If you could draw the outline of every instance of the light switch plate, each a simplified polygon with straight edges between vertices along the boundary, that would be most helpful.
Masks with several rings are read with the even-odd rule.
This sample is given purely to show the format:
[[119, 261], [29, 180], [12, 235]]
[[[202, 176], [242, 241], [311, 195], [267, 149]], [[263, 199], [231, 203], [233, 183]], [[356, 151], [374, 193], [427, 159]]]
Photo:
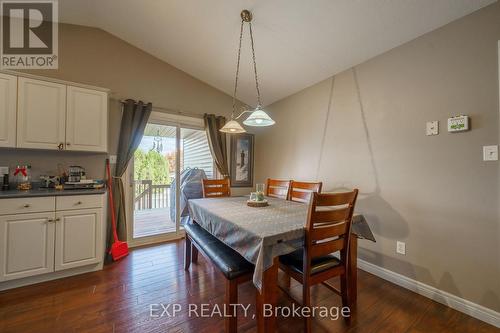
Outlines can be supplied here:
[[426, 134], [427, 136], [438, 135], [439, 133], [439, 122], [437, 121], [430, 121], [426, 123]]
[[399, 254], [405, 255], [406, 253], [406, 246], [405, 242], [397, 241], [396, 248], [396, 252]]
[[483, 146], [483, 161], [498, 161], [498, 145], [492, 145], [490, 146]]

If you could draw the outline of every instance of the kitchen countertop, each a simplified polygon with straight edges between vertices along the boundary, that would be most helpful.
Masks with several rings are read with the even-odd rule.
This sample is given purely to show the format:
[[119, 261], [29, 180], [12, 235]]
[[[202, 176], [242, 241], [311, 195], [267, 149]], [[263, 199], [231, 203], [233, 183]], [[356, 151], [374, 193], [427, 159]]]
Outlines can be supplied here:
[[22, 191], [14, 189], [4, 191], [0, 191], [0, 199], [9, 198], [18, 198], [35, 197], [58, 196], [86, 195], [98, 194], [102, 194], [106, 193], [106, 188], [98, 189], [79, 189], [63, 190], [59, 190], [43, 188], [33, 188], [32, 190], [26, 191]]

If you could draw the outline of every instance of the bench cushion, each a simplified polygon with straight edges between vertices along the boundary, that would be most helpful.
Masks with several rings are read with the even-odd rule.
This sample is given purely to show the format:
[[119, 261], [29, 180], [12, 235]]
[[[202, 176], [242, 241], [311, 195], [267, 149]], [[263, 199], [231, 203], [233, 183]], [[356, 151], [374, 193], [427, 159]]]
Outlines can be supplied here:
[[[311, 259], [311, 274], [313, 275], [335, 267], [340, 265], [340, 260], [332, 254], [324, 256]], [[304, 252], [302, 248], [298, 250], [286, 255], [280, 256], [279, 260], [283, 264], [289, 267], [293, 270], [298, 273], [303, 274], [303, 256]]]
[[196, 223], [187, 223], [184, 227], [186, 233], [194, 243], [195, 243], [200, 247], [202, 251], [225, 276], [227, 279], [231, 280], [246, 274], [251, 274], [254, 270], [254, 265], [249, 262], [237, 252], [223, 243]]

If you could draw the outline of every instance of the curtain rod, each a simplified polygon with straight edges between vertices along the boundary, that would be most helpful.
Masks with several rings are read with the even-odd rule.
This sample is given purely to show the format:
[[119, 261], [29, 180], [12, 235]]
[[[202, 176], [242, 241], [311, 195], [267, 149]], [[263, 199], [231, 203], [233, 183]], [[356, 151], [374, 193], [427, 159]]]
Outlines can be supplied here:
[[[183, 112], [183, 111], [176, 109], [169, 108], [159, 107], [153, 105], [153, 111], [157, 110], [162, 111], [165, 113], [171, 114], [184, 116], [188, 117], [197, 118], [203, 119], [204, 117], [203, 115], [192, 113]], [[119, 100], [119, 102], [123, 104], [126, 103], [126, 100]]]

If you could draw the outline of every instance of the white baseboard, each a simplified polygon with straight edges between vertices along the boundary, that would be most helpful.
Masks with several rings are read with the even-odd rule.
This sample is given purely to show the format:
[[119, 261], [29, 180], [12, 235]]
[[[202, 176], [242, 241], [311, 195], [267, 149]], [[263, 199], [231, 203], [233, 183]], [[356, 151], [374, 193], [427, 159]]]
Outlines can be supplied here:
[[500, 313], [480, 305], [464, 299], [457, 296], [428, 285], [417, 281], [405, 276], [381, 267], [360, 259], [358, 259], [358, 268], [404, 288], [443, 304], [449, 307], [492, 325], [500, 328]]

